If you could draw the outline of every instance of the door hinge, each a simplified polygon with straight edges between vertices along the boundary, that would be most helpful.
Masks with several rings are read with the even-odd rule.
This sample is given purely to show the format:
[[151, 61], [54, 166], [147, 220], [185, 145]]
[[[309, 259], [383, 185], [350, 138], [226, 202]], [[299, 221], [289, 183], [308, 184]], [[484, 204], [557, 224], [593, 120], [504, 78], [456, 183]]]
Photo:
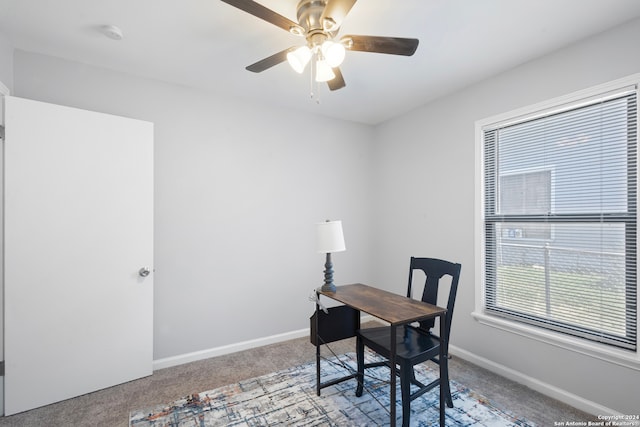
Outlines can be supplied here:
[[4, 377], [5, 371], [5, 363], [4, 361], [0, 361], [0, 377]]
[[5, 127], [1, 125], [0, 126], [0, 139], [3, 139], [4, 141], [5, 131]]

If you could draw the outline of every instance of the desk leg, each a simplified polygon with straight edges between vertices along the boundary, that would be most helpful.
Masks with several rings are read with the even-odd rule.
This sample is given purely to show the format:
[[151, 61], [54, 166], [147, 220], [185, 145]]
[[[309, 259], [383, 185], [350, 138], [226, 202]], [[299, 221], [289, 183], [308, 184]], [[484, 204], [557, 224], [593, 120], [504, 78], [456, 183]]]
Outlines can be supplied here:
[[395, 360], [396, 352], [396, 329], [397, 329], [395, 325], [391, 325], [390, 338], [390, 365], [391, 370], [390, 389], [390, 427], [396, 427], [396, 364]]
[[445, 353], [445, 328], [446, 316], [441, 314], [439, 323], [440, 325], [440, 333], [439, 337], [440, 341], [439, 358], [440, 361], [439, 366], [439, 392], [440, 396], [439, 403], [439, 413], [440, 427], [445, 427], [445, 387], [443, 382], [445, 365], [444, 361], [446, 356]]
[[[316, 333], [315, 342], [316, 340], [316, 380], [317, 396], [321, 396], [321, 389], [320, 357], [321, 355], [319, 331], [319, 304], [316, 303], [315, 329]], [[319, 294], [317, 294], [317, 298], [320, 298]]]

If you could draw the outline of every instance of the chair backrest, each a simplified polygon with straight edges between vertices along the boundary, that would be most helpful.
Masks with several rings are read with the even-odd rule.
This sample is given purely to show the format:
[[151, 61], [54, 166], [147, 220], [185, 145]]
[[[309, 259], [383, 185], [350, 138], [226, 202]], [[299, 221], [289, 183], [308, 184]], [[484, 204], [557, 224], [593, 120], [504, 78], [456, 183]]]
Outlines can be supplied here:
[[[447, 300], [446, 329], [447, 336], [443, 337], [448, 341], [457, 290], [461, 269], [461, 264], [433, 258], [421, 258], [411, 257], [407, 296], [412, 298], [412, 288], [413, 272], [416, 270], [422, 270], [426, 277], [423, 293], [420, 299], [424, 302], [437, 305], [437, 299], [440, 282], [443, 276], [447, 275], [451, 277], [451, 284]], [[434, 326], [435, 320], [431, 319], [426, 321], [420, 322], [420, 330], [429, 331]]]

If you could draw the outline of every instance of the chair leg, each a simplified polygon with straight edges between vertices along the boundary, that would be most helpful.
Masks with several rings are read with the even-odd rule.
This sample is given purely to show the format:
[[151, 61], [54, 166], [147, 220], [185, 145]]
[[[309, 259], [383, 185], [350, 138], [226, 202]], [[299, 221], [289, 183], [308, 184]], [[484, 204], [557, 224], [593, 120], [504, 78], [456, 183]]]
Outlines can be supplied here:
[[440, 381], [444, 381], [443, 385], [444, 385], [446, 405], [450, 408], [454, 407], [452, 400], [452, 397], [450, 387], [448, 368], [448, 359], [449, 358], [445, 357], [439, 362], [444, 364], [444, 373], [445, 377]]
[[401, 387], [402, 407], [402, 427], [409, 427], [410, 420], [411, 392], [410, 388], [411, 384], [411, 380], [414, 375], [413, 368], [412, 366], [402, 366], [400, 374]]
[[364, 372], [364, 343], [361, 337], [359, 335], [356, 340], [356, 344], [357, 372], [356, 378], [357, 382], [356, 395], [358, 397], [362, 396], [363, 392]]

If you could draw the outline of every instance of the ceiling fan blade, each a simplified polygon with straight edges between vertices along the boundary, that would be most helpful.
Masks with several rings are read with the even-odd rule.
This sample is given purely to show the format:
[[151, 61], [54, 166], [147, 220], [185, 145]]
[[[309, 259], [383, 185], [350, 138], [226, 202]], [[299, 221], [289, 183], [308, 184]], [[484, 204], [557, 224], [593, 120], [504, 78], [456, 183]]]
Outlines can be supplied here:
[[289, 32], [294, 28], [298, 31], [302, 30], [302, 34], [305, 31], [295, 22], [252, 0], [220, 0], [241, 10], [279, 27]]
[[257, 73], [264, 71], [278, 64], [287, 60], [287, 53], [296, 48], [291, 47], [261, 60], [257, 62], [246, 67], [246, 70]]
[[325, 31], [335, 31], [342, 23], [342, 22], [353, 6], [356, 2], [356, 0], [328, 0], [324, 10], [320, 19]]
[[331, 91], [334, 91], [342, 88], [346, 86], [343, 76], [339, 68], [337, 67], [332, 69], [335, 75], [335, 77], [331, 80], [327, 81], [328, 86]]
[[370, 52], [409, 56], [413, 55], [417, 48], [419, 43], [419, 39], [389, 37], [354, 35], [346, 35], [340, 39], [348, 50]]

